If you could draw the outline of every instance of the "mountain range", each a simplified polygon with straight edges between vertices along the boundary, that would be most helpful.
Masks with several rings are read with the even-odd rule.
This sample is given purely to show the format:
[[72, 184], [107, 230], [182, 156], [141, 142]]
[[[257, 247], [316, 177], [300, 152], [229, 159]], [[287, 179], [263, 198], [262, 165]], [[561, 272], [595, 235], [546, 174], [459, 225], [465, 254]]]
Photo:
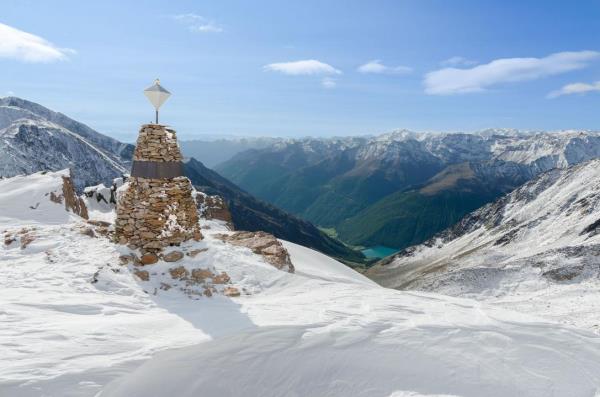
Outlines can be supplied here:
[[200, 161], [206, 166], [210, 168], [228, 160], [238, 153], [252, 149], [259, 149], [267, 147], [281, 140], [280, 138], [262, 137], [240, 137], [234, 136], [224, 137], [206, 135], [201, 137], [201, 139], [187, 140], [180, 140], [179, 142], [182, 153], [186, 157], [192, 157]]
[[[0, 177], [8, 177], [48, 170], [56, 171], [68, 168], [73, 169], [74, 183], [80, 192], [86, 186], [101, 184], [111, 185], [113, 179], [129, 172], [134, 146], [106, 136], [75, 120], [30, 101], [14, 97], [0, 98]], [[351, 264], [360, 264], [365, 260], [363, 255], [327, 235], [308, 222], [259, 200], [192, 158], [185, 163], [185, 170], [192, 183], [199, 188], [223, 197], [232, 211], [234, 225], [239, 229], [252, 231], [259, 230], [271, 233], [278, 237], [310, 247]]]
[[383, 245], [400, 249], [420, 243], [453, 224], [470, 212], [512, 190], [539, 174], [554, 168], [563, 168], [600, 156], [600, 133], [592, 131], [531, 132], [502, 129], [494, 129], [471, 133], [418, 133], [402, 130], [374, 137], [284, 140], [267, 148], [248, 150], [215, 167], [218, 172], [258, 197], [325, 228], [329, 228], [342, 240], [352, 245], [365, 246]]

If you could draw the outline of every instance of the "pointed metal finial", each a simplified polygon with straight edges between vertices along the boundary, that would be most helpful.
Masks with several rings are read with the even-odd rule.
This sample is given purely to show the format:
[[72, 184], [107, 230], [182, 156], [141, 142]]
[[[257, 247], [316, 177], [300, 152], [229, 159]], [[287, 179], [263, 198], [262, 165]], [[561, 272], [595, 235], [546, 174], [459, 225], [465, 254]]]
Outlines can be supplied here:
[[170, 92], [165, 89], [161, 86], [158, 77], [152, 86], [144, 90], [144, 94], [155, 108], [156, 114], [156, 124], [158, 124], [158, 113], [159, 109], [170, 96]]

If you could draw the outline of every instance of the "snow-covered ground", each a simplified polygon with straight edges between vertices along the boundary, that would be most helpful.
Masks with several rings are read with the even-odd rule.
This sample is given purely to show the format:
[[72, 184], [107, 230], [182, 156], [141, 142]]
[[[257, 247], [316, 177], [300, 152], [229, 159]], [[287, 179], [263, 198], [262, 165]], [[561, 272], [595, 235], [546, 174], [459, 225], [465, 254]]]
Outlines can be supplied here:
[[[297, 272], [293, 274], [278, 270], [248, 249], [229, 245], [214, 237], [224, 227], [216, 221], [203, 221], [204, 240], [185, 248], [208, 249], [194, 257], [170, 265], [208, 266], [231, 275], [232, 283], [246, 293], [233, 299], [220, 295], [191, 298], [174, 287], [166, 291], [152, 288], [169, 265], [163, 262], [145, 268], [158, 273], [157, 279], [142, 281], [131, 273], [132, 267], [119, 264], [120, 249], [105, 238], [85, 235], [86, 223], [72, 214], [62, 219], [63, 205], [47, 203], [43, 214], [27, 209], [60, 179], [48, 174], [29, 184], [14, 179], [0, 180], [0, 233], [17, 237], [7, 245], [0, 241], [0, 395], [13, 396], [340, 396], [582, 396], [600, 397], [600, 337], [589, 332], [470, 300], [428, 293], [398, 291], [382, 288], [336, 261], [304, 247], [284, 242]], [[18, 181], [22, 195], [8, 194]], [[21, 249], [26, 234], [31, 241]]]

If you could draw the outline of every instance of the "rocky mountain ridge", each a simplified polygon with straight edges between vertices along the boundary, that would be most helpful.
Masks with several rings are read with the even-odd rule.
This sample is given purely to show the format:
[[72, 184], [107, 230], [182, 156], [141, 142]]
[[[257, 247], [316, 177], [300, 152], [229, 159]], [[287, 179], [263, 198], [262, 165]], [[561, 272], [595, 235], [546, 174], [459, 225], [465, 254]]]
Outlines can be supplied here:
[[21, 174], [30, 174], [41, 170], [56, 171], [66, 168], [72, 168], [78, 170], [74, 174], [75, 185], [80, 190], [89, 185], [94, 185], [102, 182], [107, 184], [115, 178], [127, 172], [133, 151], [133, 145], [125, 144], [97, 132], [85, 125], [35, 103], [14, 97], [0, 98], [0, 171], [0, 176], [9, 177]]

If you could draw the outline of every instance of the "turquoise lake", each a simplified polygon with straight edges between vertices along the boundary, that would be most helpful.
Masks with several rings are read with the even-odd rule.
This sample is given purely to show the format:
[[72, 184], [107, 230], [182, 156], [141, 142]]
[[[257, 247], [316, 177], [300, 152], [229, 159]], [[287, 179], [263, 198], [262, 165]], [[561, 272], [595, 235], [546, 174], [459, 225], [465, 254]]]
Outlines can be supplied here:
[[376, 246], [366, 249], [362, 250], [362, 252], [366, 257], [370, 259], [377, 258], [382, 258], [393, 254], [399, 251], [398, 249], [388, 247], [384, 246]]

